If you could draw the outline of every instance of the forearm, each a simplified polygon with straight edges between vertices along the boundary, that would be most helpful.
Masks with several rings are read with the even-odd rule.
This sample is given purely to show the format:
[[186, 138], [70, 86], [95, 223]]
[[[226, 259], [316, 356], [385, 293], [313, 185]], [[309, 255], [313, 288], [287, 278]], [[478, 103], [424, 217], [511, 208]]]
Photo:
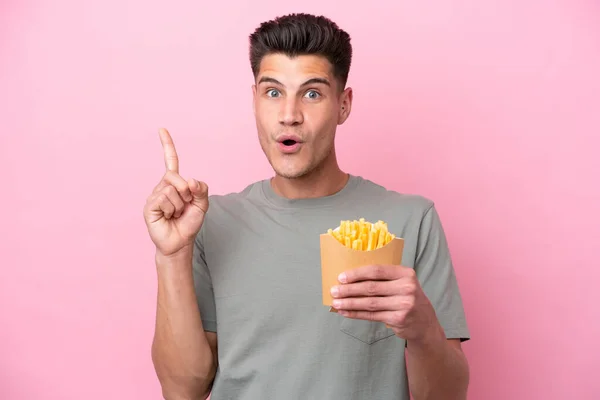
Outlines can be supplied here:
[[415, 400], [463, 400], [467, 398], [467, 391], [469, 380], [469, 368], [467, 360], [463, 352], [456, 346], [447, 340], [441, 327], [435, 327], [427, 338], [421, 341], [409, 341], [406, 349], [410, 390]]
[[152, 348], [152, 359], [166, 399], [203, 399], [208, 396], [216, 370], [214, 358], [201, 320], [194, 289], [192, 270], [192, 249], [174, 258], [166, 258], [157, 253], [156, 262], [158, 278], [158, 292], [155, 333]]

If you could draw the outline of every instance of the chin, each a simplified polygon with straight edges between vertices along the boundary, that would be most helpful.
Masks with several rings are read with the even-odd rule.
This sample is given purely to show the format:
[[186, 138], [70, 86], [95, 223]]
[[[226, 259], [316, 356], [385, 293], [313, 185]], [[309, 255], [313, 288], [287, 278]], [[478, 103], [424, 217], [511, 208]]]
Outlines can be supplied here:
[[274, 171], [277, 175], [282, 177], [286, 179], [298, 179], [303, 177], [308, 174], [312, 169], [308, 166], [290, 166], [272, 165]]
[[285, 170], [275, 169], [274, 170], [277, 175], [286, 179], [298, 179], [306, 175], [306, 171], [296, 171], [284, 169]]

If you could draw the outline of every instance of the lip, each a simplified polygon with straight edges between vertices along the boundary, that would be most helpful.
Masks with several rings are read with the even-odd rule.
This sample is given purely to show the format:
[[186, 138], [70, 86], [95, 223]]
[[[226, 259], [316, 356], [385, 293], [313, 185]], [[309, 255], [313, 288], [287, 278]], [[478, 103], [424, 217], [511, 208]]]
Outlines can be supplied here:
[[275, 140], [279, 143], [282, 143], [287, 140], [292, 140], [298, 143], [302, 143], [302, 142], [299, 136], [291, 134], [287, 135], [284, 135], [280, 136]]
[[[303, 143], [299, 136], [293, 135], [283, 135], [277, 138], [278, 147], [281, 152], [285, 154], [291, 154], [295, 153], [299, 151]], [[293, 140], [295, 143], [292, 145], [285, 145], [283, 142], [287, 140]]]

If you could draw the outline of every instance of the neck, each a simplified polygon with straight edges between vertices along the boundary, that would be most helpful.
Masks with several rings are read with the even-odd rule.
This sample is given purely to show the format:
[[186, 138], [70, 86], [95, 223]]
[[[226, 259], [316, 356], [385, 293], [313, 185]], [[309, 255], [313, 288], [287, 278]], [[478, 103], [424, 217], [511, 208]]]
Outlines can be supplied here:
[[276, 175], [271, 180], [271, 184], [274, 192], [283, 197], [291, 199], [316, 198], [332, 195], [342, 190], [348, 181], [349, 175], [341, 170], [338, 166], [335, 155], [333, 152], [322, 165], [309, 173], [298, 178], [291, 179]]

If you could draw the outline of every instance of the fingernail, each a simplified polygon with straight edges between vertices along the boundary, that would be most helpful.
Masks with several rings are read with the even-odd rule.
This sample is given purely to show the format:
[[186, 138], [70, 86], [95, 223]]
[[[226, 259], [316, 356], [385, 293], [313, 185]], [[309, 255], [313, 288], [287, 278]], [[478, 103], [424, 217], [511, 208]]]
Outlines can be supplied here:
[[347, 277], [345, 273], [341, 273], [338, 277], [338, 281], [342, 283], [346, 283], [347, 279]]
[[341, 301], [339, 300], [333, 300], [332, 305], [334, 308], [339, 309], [339, 308], [341, 305]]
[[337, 286], [333, 286], [330, 291], [333, 297], [334, 295], [334, 297], [338, 296], [339, 292], [339, 288]]

